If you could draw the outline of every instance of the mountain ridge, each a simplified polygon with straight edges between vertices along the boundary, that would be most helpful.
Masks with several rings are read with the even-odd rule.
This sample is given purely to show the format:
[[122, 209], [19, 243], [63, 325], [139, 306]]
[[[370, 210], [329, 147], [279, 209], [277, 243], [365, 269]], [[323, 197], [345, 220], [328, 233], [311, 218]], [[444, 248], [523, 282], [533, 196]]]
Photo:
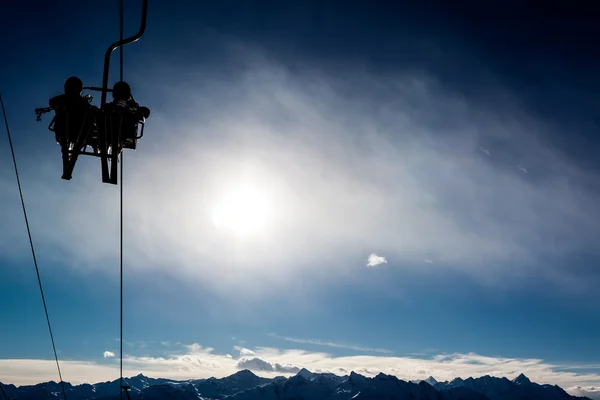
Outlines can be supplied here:
[[[181, 380], [153, 378], [140, 374], [123, 379], [130, 388], [130, 395], [132, 400], [156, 400], [163, 399], [186, 400], [374, 400], [383, 399], [408, 400], [572, 400], [589, 398], [572, 396], [557, 385], [541, 385], [533, 382], [522, 373], [512, 380], [487, 375], [482, 377], [465, 379], [457, 378], [451, 381], [439, 382], [432, 377], [417, 381], [404, 381], [393, 375], [379, 374], [373, 377], [366, 377], [353, 371], [348, 375], [340, 376], [329, 373], [315, 373], [303, 368], [297, 373], [289, 377], [264, 378], [258, 376], [249, 370], [242, 370], [223, 378], [216, 378]], [[65, 387], [69, 400], [119, 400], [119, 380], [90, 384], [72, 385], [65, 381]], [[9, 398], [15, 400], [60, 399], [62, 395], [59, 383], [51, 381], [32, 385], [17, 386], [10, 384], [3, 384]]]

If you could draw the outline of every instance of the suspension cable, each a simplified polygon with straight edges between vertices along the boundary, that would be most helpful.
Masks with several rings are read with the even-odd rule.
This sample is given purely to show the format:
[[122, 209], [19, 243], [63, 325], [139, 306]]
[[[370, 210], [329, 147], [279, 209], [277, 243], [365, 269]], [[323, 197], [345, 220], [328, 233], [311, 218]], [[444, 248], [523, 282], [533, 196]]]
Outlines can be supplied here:
[[[124, 0], [119, 0], [119, 4], [120, 24], [120, 40], [122, 43], [124, 36]], [[123, 81], [123, 64], [124, 46], [120, 45], [120, 81]]]
[[123, 160], [124, 162], [123, 152], [121, 152], [120, 162], [120, 344], [120, 368], [121, 394], [122, 398], [123, 384], [123, 314]]
[[37, 277], [45, 314], [49, 331], [58, 372], [59, 377], [64, 399], [67, 400], [66, 392], [62, 376], [57, 354], [54, 338], [52, 330], [47, 306], [44, 294], [41, 278], [38, 265], [31, 233], [27, 215], [25, 203], [19, 176], [16, 158], [9, 126], [5, 107], [1, 93], [0, 94], [0, 102], [12, 156], [15, 173], [25, 222], [31, 249], [33, 260], [35, 266]]
[[[120, 396], [123, 400], [123, 392], [124, 388], [123, 383], [123, 169], [124, 153], [121, 149], [120, 160]], [[124, 32], [124, 0], [119, 0], [120, 30], [120, 41], [123, 42]], [[124, 46], [120, 45], [120, 81], [123, 81], [123, 64]]]

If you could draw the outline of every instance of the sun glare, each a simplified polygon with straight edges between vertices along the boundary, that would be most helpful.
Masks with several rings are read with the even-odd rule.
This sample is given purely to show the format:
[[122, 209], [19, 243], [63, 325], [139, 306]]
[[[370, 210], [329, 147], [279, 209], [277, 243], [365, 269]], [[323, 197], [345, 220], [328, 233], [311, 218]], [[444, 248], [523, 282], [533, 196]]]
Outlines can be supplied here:
[[261, 233], [267, 227], [270, 217], [270, 206], [269, 199], [265, 192], [256, 187], [252, 187], [248, 185], [244, 185], [230, 192], [220, 200], [212, 212], [212, 220], [216, 227], [228, 230], [239, 236], [252, 236]]

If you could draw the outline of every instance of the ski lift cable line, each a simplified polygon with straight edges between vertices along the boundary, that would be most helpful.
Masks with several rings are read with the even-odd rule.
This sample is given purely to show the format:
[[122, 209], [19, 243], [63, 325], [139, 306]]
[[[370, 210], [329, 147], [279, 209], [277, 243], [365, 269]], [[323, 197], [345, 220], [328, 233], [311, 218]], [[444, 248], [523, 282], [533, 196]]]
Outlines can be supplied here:
[[0, 94], [0, 105], [1, 107], [10, 148], [18, 187], [24, 218], [34, 264], [41, 296], [47, 323], [52, 345], [61, 386], [64, 400], [67, 400], [66, 392], [58, 358], [52, 329], [47, 304], [44, 294], [43, 287], [36, 255], [30, 227], [26, 210], [22, 188], [13, 144], [5, 106], [1, 93]]

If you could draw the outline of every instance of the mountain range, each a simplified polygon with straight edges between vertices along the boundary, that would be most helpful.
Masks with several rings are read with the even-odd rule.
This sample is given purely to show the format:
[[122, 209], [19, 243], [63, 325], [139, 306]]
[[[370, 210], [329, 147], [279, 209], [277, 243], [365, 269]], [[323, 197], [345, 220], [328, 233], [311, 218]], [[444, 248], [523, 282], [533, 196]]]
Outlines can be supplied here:
[[[126, 385], [130, 386], [129, 397], [134, 400], [334, 400], [557, 400], [586, 399], [588, 398], [571, 396], [557, 385], [542, 385], [532, 382], [523, 373], [513, 380], [488, 376], [440, 382], [431, 377], [421, 381], [403, 381], [394, 376], [381, 373], [372, 379], [353, 372], [345, 376], [339, 376], [329, 373], [314, 373], [302, 368], [296, 375], [287, 378], [282, 376], [271, 379], [260, 377], [248, 370], [243, 370], [224, 378], [215, 378], [181, 381], [151, 378], [140, 374], [136, 376], [124, 379]], [[7, 397], [12, 400], [54, 400], [63, 398], [61, 384], [52, 381], [35, 385], [17, 387], [11, 384], [2, 384]], [[113, 400], [120, 399], [118, 380], [93, 384], [72, 385], [65, 383], [68, 400]]]

